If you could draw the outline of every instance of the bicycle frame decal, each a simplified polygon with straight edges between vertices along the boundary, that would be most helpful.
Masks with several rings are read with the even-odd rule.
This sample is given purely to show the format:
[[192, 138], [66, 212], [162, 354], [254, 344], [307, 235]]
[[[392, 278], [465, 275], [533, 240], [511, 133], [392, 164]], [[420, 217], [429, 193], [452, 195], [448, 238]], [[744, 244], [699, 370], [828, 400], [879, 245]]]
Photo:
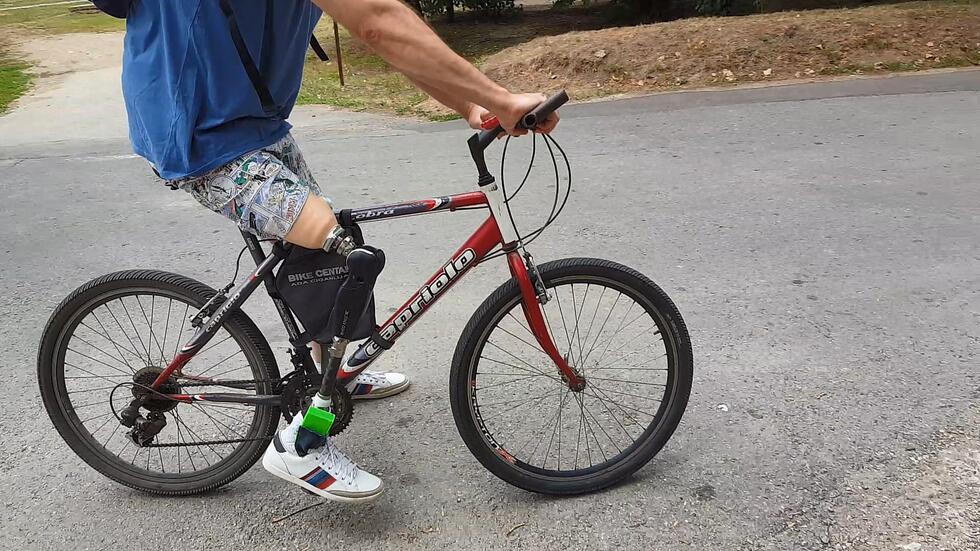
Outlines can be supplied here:
[[269, 254], [248, 278], [233, 289], [230, 295], [207, 320], [197, 329], [189, 342], [182, 347], [180, 351], [162, 372], [158, 376], [151, 386], [154, 390], [164, 383], [173, 373], [177, 372], [193, 358], [211, 339], [215, 335], [229, 313], [237, 309], [245, 302], [264, 279], [279, 263], [283, 257], [276, 254]]
[[[443, 268], [437, 272], [381, 326], [379, 333], [386, 340], [393, 343], [433, 304], [468, 271], [477, 264], [495, 247], [501, 244], [502, 239], [496, 222], [493, 217], [489, 217], [457, 251]], [[368, 340], [353, 353], [338, 374], [338, 381], [346, 381], [358, 374], [380, 356], [384, 349], [372, 340]]]
[[471, 192], [457, 195], [439, 197], [416, 201], [411, 201], [380, 206], [356, 209], [350, 211], [352, 221], [356, 223], [369, 222], [386, 219], [430, 213], [445, 210], [454, 210], [458, 208], [483, 205], [487, 205], [487, 198], [483, 192]]
[[[498, 246], [506, 246], [492, 209], [491, 214], [437, 272], [432, 275], [390, 318], [380, 325], [379, 335], [391, 345], [459, 280]], [[152, 388], [158, 388], [192, 359], [212, 338], [230, 313], [238, 309], [264, 280], [269, 285], [273, 271], [285, 256], [274, 248], [272, 253], [265, 257], [254, 237], [247, 234], [245, 238], [258, 266], [248, 278], [231, 290], [228, 297], [200, 327], [154, 382]], [[489, 207], [488, 197], [481, 191], [348, 211], [354, 222], [364, 222], [457, 209], [463, 207]], [[524, 310], [535, 336], [556, 363], [559, 370], [572, 381], [577, 376], [556, 351], [550, 337], [540, 320], [541, 313], [533, 293], [526, 293], [532, 285], [528, 274], [518, 255], [512, 251], [507, 254], [511, 274], [518, 280], [523, 292]], [[355, 377], [381, 356], [385, 349], [371, 338], [357, 348], [337, 374], [338, 383], [345, 384]], [[174, 400], [185, 402], [216, 402], [237, 401], [241, 403], [271, 403], [279, 396], [255, 396], [214, 393], [198, 394], [167, 394]], [[295, 339], [299, 333], [291, 313], [283, 302], [274, 300], [291, 339]], [[493, 188], [490, 193], [502, 193]]]

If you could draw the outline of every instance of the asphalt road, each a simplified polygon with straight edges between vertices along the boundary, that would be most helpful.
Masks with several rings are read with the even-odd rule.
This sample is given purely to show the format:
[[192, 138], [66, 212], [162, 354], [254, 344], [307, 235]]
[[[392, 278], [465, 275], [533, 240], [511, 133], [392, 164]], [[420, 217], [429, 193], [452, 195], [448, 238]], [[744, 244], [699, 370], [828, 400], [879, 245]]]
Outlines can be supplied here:
[[[980, 384], [980, 71], [744, 91], [676, 94], [569, 108], [556, 136], [570, 154], [575, 185], [566, 214], [531, 248], [538, 260], [590, 255], [617, 260], [648, 274], [675, 299], [692, 333], [696, 373], [690, 405], [677, 433], [658, 457], [625, 484], [598, 494], [566, 499], [540, 497], [510, 487], [483, 471], [456, 434], [447, 397], [448, 364], [460, 330], [479, 302], [505, 278], [501, 266], [480, 268], [416, 326], [382, 362], [413, 377], [412, 389], [390, 400], [358, 405], [355, 423], [340, 439], [345, 450], [388, 483], [384, 497], [369, 507], [328, 503], [274, 524], [274, 519], [318, 500], [256, 469], [211, 495], [179, 499], [148, 497], [102, 478], [65, 447], [41, 408], [35, 374], [37, 344], [47, 316], [62, 297], [89, 278], [122, 268], [143, 267], [171, 270], [220, 286], [230, 277], [240, 240], [230, 224], [156, 182], [120, 139], [0, 146], [0, 255], [0, 382], [2, 386], [0, 468], [0, 548], [13, 549], [686, 549], [976, 549], [980, 542], [980, 443], [978, 439]], [[476, 180], [458, 124], [389, 123], [383, 125], [305, 126], [297, 133], [320, 182], [340, 205], [365, 205], [469, 190]], [[367, 226], [368, 239], [388, 252], [389, 264], [378, 285], [381, 313], [401, 303], [480, 221], [476, 213], [458, 213]], [[248, 306], [285, 365], [285, 337], [264, 297]], [[525, 194], [520, 212], [530, 216], [549, 204], [549, 176], [544, 170]]]

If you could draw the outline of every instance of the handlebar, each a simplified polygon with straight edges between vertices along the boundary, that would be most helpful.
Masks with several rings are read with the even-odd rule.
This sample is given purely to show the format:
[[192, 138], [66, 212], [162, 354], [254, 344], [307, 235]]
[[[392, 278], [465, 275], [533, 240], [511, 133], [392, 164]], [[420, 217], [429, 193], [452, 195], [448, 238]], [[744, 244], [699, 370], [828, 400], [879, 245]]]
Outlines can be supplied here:
[[[566, 91], [562, 90], [547, 99], [522, 117], [516, 127], [531, 130], [541, 121], [545, 120], [549, 115], [566, 103], [569, 99]], [[505, 129], [499, 124], [492, 129], [483, 131], [471, 138], [471, 150], [475, 144], [481, 151], [486, 149]]]

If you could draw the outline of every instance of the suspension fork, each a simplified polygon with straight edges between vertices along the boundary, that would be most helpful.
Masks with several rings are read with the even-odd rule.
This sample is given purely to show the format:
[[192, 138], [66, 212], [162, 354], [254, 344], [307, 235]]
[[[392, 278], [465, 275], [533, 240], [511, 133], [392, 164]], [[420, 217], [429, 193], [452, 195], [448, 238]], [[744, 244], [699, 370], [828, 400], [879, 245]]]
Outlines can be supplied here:
[[541, 305], [547, 301], [547, 293], [529, 254], [522, 259], [519, 253], [515, 250], [507, 253], [507, 261], [512, 276], [517, 280], [522, 295], [522, 308], [533, 335], [546, 354], [550, 357], [558, 368], [563, 380], [568, 386], [570, 390], [578, 392], [585, 388], [586, 381], [574, 367], [568, 365], [567, 361], [559, 352], [550, 335]]

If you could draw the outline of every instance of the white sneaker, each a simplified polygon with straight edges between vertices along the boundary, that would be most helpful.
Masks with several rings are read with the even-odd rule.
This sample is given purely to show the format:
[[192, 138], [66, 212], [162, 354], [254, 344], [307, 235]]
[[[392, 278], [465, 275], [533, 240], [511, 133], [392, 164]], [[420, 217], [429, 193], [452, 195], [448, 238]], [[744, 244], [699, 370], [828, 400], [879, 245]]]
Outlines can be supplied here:
[[356, 377], [347, 387], [354, 399], [377, 399], [395, 395], [407, 389], [409, 385], [409, 380], [404, 374], [391, 372], [375, 372], [365, 370]]
[[328, 499], [344, 502], [366, 503], [375, 500], [383, 491], [384, 485], [381, 479], [361, 469], [338, 448], [330, 438], [321, 449], [313, 450], [304, 457], [296, 455], [294, 446], [297, 432], [301, 423], [298, 415], [292, 423], [275, 436], [263, 456], [262, 464], [265, 469], [277, 477], [300, 486], [304, 489]]

